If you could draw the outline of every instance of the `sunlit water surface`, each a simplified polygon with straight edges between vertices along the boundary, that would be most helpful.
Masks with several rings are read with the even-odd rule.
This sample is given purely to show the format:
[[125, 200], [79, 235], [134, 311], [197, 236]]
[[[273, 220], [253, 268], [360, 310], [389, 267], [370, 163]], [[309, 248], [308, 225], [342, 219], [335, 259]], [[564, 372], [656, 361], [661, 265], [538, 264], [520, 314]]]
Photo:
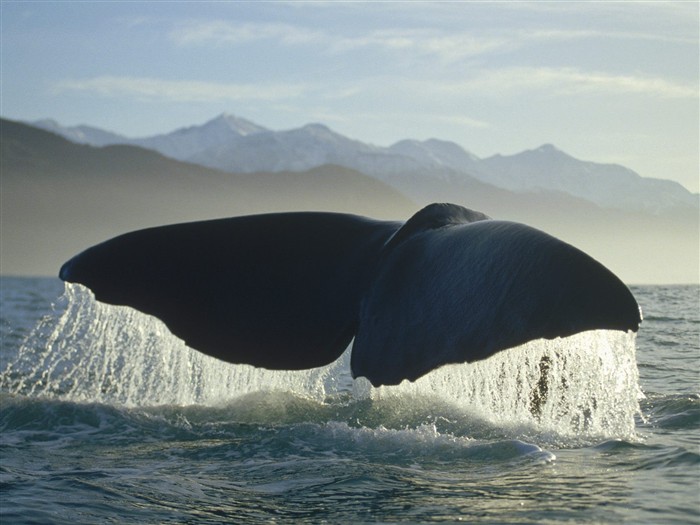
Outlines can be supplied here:
[[188, 349], [158, 321], [130, 309], [97, 304], [86, 289], [51, 279], [1, 278], [0, 427], [0, 520], [4, 523], [198, 523], [325, 522], [618, 523], [700, 523], [700, 384], [698, 374], [700, 351], [699, 289], [695, 286], [632, 288], [646, 316], [639, 335], [593, 331], [562, 340], [533, 342], [476, 364], [444, 367], [412, 383], [374, 389], [366, 381], [350, 379], [348, 352], [328, 367], [304, 372], [276, 372], [224, 364]]

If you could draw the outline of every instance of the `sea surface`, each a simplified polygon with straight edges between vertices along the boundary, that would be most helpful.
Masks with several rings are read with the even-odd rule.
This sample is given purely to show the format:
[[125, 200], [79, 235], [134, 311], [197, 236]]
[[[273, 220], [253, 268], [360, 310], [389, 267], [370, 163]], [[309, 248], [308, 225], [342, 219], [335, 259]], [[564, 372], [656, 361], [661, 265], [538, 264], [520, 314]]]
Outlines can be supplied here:
[[700, 524], [700, 289], [696, 286], [632, 286], [645, 317], [640, 333], [590, 332], [562, 340], [532, 342], [476, 364], [443, 367], [414, 383], [374, 389], [365, 381], [350, 379], [348, 352], [328, 367], [305, 372], [276, 372], [225, 364], [188, 349], [156, 320], [128, 309], [97, 304], [86, 289], [52, 279], [0, 278], [0, 520], [1, 524], [202, 523], [467, 523]]

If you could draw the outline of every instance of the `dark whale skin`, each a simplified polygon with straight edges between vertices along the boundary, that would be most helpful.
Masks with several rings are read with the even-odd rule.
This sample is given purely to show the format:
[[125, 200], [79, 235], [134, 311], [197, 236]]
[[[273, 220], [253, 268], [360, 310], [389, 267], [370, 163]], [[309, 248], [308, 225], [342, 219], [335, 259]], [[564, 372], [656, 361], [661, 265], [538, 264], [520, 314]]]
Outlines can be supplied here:
[[523, 224], [492, 220], [482, 213], [451, 204], [431, 204], [404, 223], [375, 220], [354, 215], [323, 212], [298, 212], [263, 214], [156, 227], [127, 233], [84, 250], [63, 265], [59, 274], [62, 280], [86, 285], [100, 302], [129, 306], [158, 318], [190, 347], [222, 360], [274, 369], [306, 369], [326, 365], [339, 357], [354, 337], [351, 361], [353, 377], [366, 376], [374, 386], [397, 384], [406, 379], [413, 380], [444, 364], [476, 361], [534, 339], [563, 337], [591, 329], [637, 331], [642, 313], [630, 291], [612, 272], [583, 252], [554, 237]]

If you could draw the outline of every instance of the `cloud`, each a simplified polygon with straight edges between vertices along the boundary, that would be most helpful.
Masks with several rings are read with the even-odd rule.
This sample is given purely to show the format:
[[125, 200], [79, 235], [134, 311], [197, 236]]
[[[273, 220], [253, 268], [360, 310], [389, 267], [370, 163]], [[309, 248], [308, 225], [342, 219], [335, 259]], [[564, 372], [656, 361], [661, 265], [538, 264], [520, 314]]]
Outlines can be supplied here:
[[435, 88], [443, 92], [481, 95], [504, 96], [526, 91], [539, 91], [544, 94], [565, 95], [587, 94], [628, 95], [634, 94], [667, 98], [698, 98], [698, 86], [676, 82], [658, 77], [613, 74], [602, 72], [591, 72], [569, 67], [560, 68], [538, 67], [509, 67], [500, 69], [482, 70], [469, 79], [445, 83]]
[[263, 40], [275, 40], [287, 45], [307, 44], [326, 40], [329, 36], [321, 32], [302, 27], [287, 24], [273, 23], [247, 23], [239, 24], [217, 20], [213, 21], [201, 21], [184, 24], [170, 32], [170, 38], [180, 45], [191, 45], [212, 44], [216, 45], [245, 43]]
[[[391, 90], [399, 89], [405, 94], [412, 92], [433, 97], [510, 97], [527, 93], [539, 93], [546, 96], [599, 95], [638, 95], [669, 99], [698, 99], [699, 86], [656, 77], [627, 75], [583, 71], [575, 68], [519, 67], [475, 70], [470, 78], [436, 82], [409, 78], [385, 76], [366, 79], [353, 86], [341, 88], [333, 85], [321, 86], [304, 83], [223, 83], [189, 80], [169, 80], [147, 77], [117, 76], [102, 76], [79, 79], [65, 79], [54, 84], [52, 91], [57, 94], [74, 91], [86, 92], [108, 97], [131, 97], [144, 100], [164, 100], [172, 102], [225, 102], [255, 101], [278, 102], [292, 101], [308, 95], [329, 101], [339, 100], [360, 96], [369, 92], [384, 92], [389, 85]], [[484, 126], [483, 122], [475, 120], [464, 124], [476, 127]]]
[[365, 35], [349, 37], [337, 37], [329, 44], [329, 50], [336, 53], [370, 47], [381, 49], [387, 51], [397, 51], [410, 53], [414, 56], [431, 56], [448, 63], [457, 61], [461, 59], [514, 48], [515, 42], [509, 38], [496, 37], [486, 37], [464, 32], [448, 34], [443, 31], [437, 31], [430, 29], [388, 29], [374, 31]]
[[523, 31], [518, 32], [518, 37], [523, 43], [540, 41], [545, 42], [557, 42], [590, 39], [601, 40], [626, 40], [647, 41], [663, 43], [697, 44], [697, 39], [677, 34], [653, 33], [645, 33], [634, 31], [584, 30], [541, 29], [527, 32]]
[[401, 53], [405, 56], [434, 58], [443, 63], [453, 63], [463, 59], [496, 53], [511, 52], [534, 44], [551, 43], [556, 45], [566, 41], [607, 39], [670, 42], [696, 45], [697, 38], [661, 31], [657, 33], [636, 31], [559, 28], [546, 24], [542, 27], [527, 30], [504, 26], [500, 30], [475, 27], [464, 27], [448, 29], [444, 26], [432, 27], [430, 17], [426, 13], [425, 26], [408, 28], [394, 27], [389, 29], [359, 30], [351, 25], [338, 31], [311, 28], [300, 24], [247, 22], [241, 23], [218, 20], [191, 20], [181, 24], [170, 32], [169, 37], [180, 46], [202, 45], [221, 46], [249, 44], [261, 41], [270, 41], [286, 46], [314, 45], [328, 53], [337, 54], [369, 49], [390, 53]]
[[483, 129], [491, 127], [491, 124], [482, 120], [471, 118], [467, 116], [451, 114], [449, 115], [440, 114], [429, 117], [442, 122], [459, 125], [463, 127]]
[[291, 46], [312, 44], [321, 46], [324, 51], [334, 54], [338, 54], [370, 48], [391, 52], [409, 52], [417, 56], [434, 56], [443, 61], [450, 62], [468, 56], [472, 56], [512, 47], [513, 41], [509, 38], [479, 36], [462, 31], [448, 34], [443, 30], [429, 29], [385, 29], [355, 34], [344, 34], [313, 29], [298, 25], [271, 23], [234, 23], [219, 20], [189, 22], [171, 31], [170, 38], [179, 45], [211, 45], [215, 46], [248, 44], [265, 40], [274, 41], [282, 45]]
[[101, 76], [87, 79], [64, 79], [53, 86], [53, 92], [79, 91], [90, 92], [109, 97], [117, 97], [130, 96], [145, 99], [163, 99], [174, 102], [205, 102], [255, 100], [272, 101], [296, 98], [306, 93], [309, 87], [302, 84], [251, 84], [219, 83], [187, 80], [177, 81], [143, 77], [117, 76]]

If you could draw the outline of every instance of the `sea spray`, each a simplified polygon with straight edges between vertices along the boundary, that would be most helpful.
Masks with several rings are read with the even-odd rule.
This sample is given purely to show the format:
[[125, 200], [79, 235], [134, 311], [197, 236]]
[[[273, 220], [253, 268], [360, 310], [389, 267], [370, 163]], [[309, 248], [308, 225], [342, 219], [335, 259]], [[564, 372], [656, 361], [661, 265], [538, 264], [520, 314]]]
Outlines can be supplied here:
[[633, 435], [639, 396], [634, 334], [605, 331], [586, 332], [564, 339], [534, 341], [476, 363], [445, 366], [412, 383], [374, 389], [362, 378], [353, 382], [349, 373], [349, 350], [329, 366], [306, 371], [275, 371], [225, 363], [190, 349], [170, 333], [161, 321], [131, 309], [98, 303], [87, 288], [68, 283], [52, 315], [44, 317], [24, 342], [15, 361], [9, 363], [0, 376], [0, 389], [14, 394], [55, 397], [68, 400], [135, 406], [175, 405], [221, 405], [257, 392], [281, 392], [314, 400], [318, 403], [372, 403], [378, 408], [369, 416], [389, 412], [398, 422], [402, 412], [426, 412], [425, 404], [435, 403], [435, 412], [470, 414], [504, 428], [508, 427], [529, 428], [538, 433], [551, 433], [561, 436], [627, 437]]
[[54, 314], [44, 317], [23, 343], [16, 361], [9, 364], [0, 376], [0, 389], [18, 394], [57, 397], [68, 400], [96, 402], [129, 406], [219, 404], [252, 392], [281, 390], [322, 400], [337, 382], [336, 368], [341, 367], [345, 357], [325, 367], [304, 371], [272, 371], [245, 365], [231, 365], [188, 348], [183, 341], [172, 335], [161, 321], [130, 308], [103, 304], [95, 300], [93, 294], [82, 285], [66, 283], [64, 295], [60, 299]]
[[539, 433], [550, 432], [560, 436], [571, 436], [629, 437], [634, 435], [635, 417], [639, 412], [639, 401], [642, 396], [638, 383], [638, 372], [635, 355], [635, 334], [600, 330], [581, 333], [564, 339], [537, 340], [497, 354], [486, 360], [465, 365], [448, 365], [434, 371], [413, 383], [406, 381], [396, 387], [383, 387], [372, 390], [370, 395], [377, 399], [433, 396], [502, 427], [530, 427]]

